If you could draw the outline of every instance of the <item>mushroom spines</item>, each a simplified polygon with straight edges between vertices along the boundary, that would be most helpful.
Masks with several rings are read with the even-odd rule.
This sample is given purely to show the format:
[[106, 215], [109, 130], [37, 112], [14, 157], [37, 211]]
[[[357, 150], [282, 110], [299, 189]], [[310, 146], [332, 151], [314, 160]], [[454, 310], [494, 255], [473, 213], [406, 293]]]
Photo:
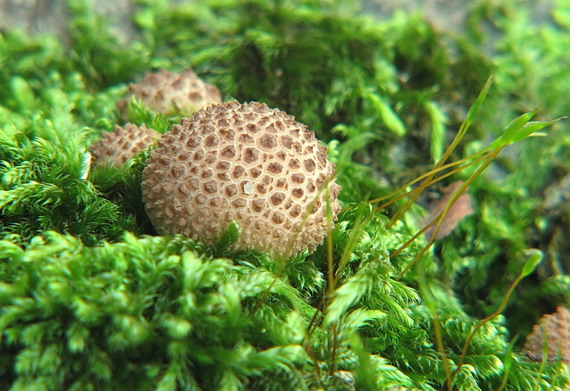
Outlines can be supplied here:
[[[306, 126], [295, 121], [293, 117], [281, 111], [256, 102], [247, 103], [229, 102], [202, 109], [189, 118], [184, 119], [165, 134], [151, 153], [143, 174], [143, 195], [148, 215], [158, 231], [170, 234], [182, 233], [193, 238], [212, 242], [223, 232], [231, 221], [237, 222], [243, 232], [236, 246], [256, 248], [275, 254], [291, 255], [306, 249], [311, 251], [321, 243], [326, 233], [326, 191], [320, 187], [327, 186], [334, 217], [340, 208], [336, 197], [340, 189], [334, 182], [334, 165], [326, 158], [326, 151]], [[166, 205], [164, 199], [170, 200]]]

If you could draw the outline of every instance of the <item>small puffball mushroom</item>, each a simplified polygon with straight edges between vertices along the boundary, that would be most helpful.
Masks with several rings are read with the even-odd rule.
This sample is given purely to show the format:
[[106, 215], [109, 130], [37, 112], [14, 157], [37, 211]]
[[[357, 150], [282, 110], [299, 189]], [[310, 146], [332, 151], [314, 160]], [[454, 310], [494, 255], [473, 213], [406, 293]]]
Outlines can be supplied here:
[[127, 97], [123, 99], [119, 102], [119, 110], [124, 113], [133, 95], [143, 103], [155, 111], [166, 115], [177, 114], [184, 114], [189, 115], [201, 108], [214, 104], [221, 103], [221, 98], [220, 91], [215, 86], [205, 82], [196, 75], [192, 70], [188, 69], [180, 73], [174, 73], [164, 70], [154, 73], [147, 74], [143, 80], [136, 84], [130, 84]]
[[234, 221], [240, 226], [242, 233], [234, 248], [253, 248], [288, 257], [304, 250], [314, 251], [327, 234], [326, 201], [326, 183], [334, 220], [340, 209], [337, 197], [341, 187], [334, 182], [334, 164], [328, 161], [326, 149], [305, 126], [286, 113], [257, 102], [246, 103], [230, 102], [201, 109], [191, 118], [185, 118], [180, 125], [176, 125], [159, 140], [156, 148], [152, 150], [143, 173], [142, 191], [147, 213], [158, 233], [179, 234], [212, 243], [224, 232], [230, 222]]
[[559, 353], [563, 362], [570, 365], [570, 309], [563, 307], [558, 307], [556, 312], [552, 314], [544, 315], [541, 319], [538, 324], [534, 325], [532, 333], [528, 337], [523, 350], [529, 357], [532, 361], [543, 361], [543, 345], [544, 338], [546, 338], [547, 352], [547, 360], [557, 360]]
[[153, 129], [149, 129], [144, 124], [140, 127], [130, 123], [122, 127], [116, 125], [113, 132], [105, 132], [101, 139], [91, 145], [91, 152], [94, 158], [94, 164], [108, 164], [114, 166], [121, 166], [129, 159], [133, 157], [139, 152], [149, 147], [154, 140], [160, 138], [162, 135]]

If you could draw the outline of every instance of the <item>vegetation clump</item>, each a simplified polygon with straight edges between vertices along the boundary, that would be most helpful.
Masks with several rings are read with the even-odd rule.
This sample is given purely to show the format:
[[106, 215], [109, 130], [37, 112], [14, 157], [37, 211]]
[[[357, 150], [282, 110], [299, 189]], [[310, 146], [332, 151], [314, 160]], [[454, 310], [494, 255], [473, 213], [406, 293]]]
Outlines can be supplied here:
[[[550, 14], [556, 25], [541, 23], [515, 1], [478, 0], [470, 11], [468, 31], [458, 37], [434, 30], [420, 15], [397, 14], [382, 22], [357, 13], [350, 1], [222, 0], [176, 3], [143, 1], [132, 18], [140, 38], [125, 46], [82, 0], [69, 1], [69, 46], [50, 36], [31, 37], [16, 31], [1, 31], [0, 37], [0, 138], [0, 388], [11, 390], [63, 390], [291, 389], [560, 390], [570, 387], [565, 353], [540, 338], [538, 352], [530, 356], [523, 342], [542, 315], [569, 305], [570, 282], [566, 240], [570, 231], [569, 204], [561, 201], [570, 167], [569, 140], [562, 116], [570, 111], [564, 96], [570, 75], [566, 55], [570, 39], [570, 13], [565, 2], [555, 2]], [[143, 205], [143, 181], [173, 127], [191, 126], [184, 112], [163, 110], [129, 94], [129, 84], [157, 71], [193, 69], [228, 100], [254, 101], [289, 113], [313, 130], [326, 145], [325, 178], [315, 188], [321, 221], [319, 242], [310, 244], [312, 252], [239, 245], [247, 233], [248, 221], [228, 220], [207, 240], [155, 229]], [[120, 165], [95, 164], [90, 147], [124, 121], [125, 113], [131, 123], [156, 130], [162, 136], [157, 148], [146, 143]], [[441, 181], [446, 202], [429, 202]], [[325, 149], [308, 136], [324, 159]]]

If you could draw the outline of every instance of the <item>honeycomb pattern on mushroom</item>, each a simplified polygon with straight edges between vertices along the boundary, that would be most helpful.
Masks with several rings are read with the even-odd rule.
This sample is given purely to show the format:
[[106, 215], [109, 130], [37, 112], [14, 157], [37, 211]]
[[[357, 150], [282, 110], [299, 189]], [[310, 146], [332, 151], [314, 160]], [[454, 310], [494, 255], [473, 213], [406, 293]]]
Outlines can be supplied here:
[[94, 163], [99, 164], [107, 164], [115, 166], [121, 166], [129, 159], [135, 156], [137, 153], [150, 146], [153, 140], [161, 138], [161, 134], [153, 129], [149, 129], [144, 124], [140, 127], [130, 123], [122, 127], [116, 125], [113, 132], [105, 132], [100, 140], [92, 144], [91, 151], [94, 158]]
[[528, 337], [523, 350], [532, 360], [538, 361], [542, 361], [543, 357], [543, 345], [544, 337], [546, 337], [547, 351], [547, 360], [556, 360], [559, 353], [561, 358], [566, 364], [570, 365], [570, 309], [563, 307], [558, 307], [556, 312], [552, 314], [544, 315], [541, 319], [538, 324], [534, 325], [532, 333]]
[[234, 247], [239, 248], [256, 248], [273, 254], [292, 255], [306, 249], [313, 251], [323, 240], [327, 233], [325, 184], [327, 183], [330, 203], [335, 221], [340, 207], [337, 197], [341, 187], [334, 182], [334, 164], [327, 160], [326, 149], [305, 126], [286, 113], [257, 102], [246, 103], [231, 102], [208, 107], [195, 113], [192, 118], [186, 118], [164, 135], [150, 155], [143, 173], [142, 187], [146, 210], [156, 229], [162, 233], [173, 234], [180, 233], [195, 239], [214, 242], [233, 220], [238, 224], [243, 232]]
[[127, 97], [123, 99], [119, 102], [119, 110], [124, 113], [130, 100], [133, 95], [153, 110], [167, 115], [176, 114], [184, 114], [189, 115], [197, 110], [213, 104], [221, 103], [221, 97], [219, 89], [211, 84], [205, 82], [196, 75], [192, 70], [188, 69], [180, 73], [174, 73], [164, 70], [154, 73], [147, 74], [141, 82], [134, 84], [130, 84]]

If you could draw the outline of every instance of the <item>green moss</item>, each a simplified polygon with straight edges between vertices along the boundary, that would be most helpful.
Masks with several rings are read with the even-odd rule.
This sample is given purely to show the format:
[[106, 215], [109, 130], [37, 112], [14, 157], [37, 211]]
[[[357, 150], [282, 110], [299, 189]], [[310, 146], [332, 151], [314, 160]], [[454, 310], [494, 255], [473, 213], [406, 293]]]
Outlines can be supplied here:
[[[355, 13], [350, 2], [205, 0], [173, 6], [165, 2], [142, 1], [133, 19], [141, 38], [127, 45], [122, 43], [82, 0], [70, 2], [70, 46], [64, 46], [52, 37], [29, 37], [13, 31], [0, 34], [0, 147], [0, 388], [13, 390], [198, 389], [385, 389], [393, 386], [422, 389], [565, 389], [570, 383], [567, 367], [559, 362], [532, 362], [520, 351], [524, 337], [541, 314], [568, 303], [570, 287], [566, 237], [570, 231], [568, 202], [545, 204], [544, 191], [563, 193], [562, 179], [570, 172], [566, 122], [552, 120], [567, 114], [568, 67], [565, 53], [570, 37], [567, 6], [562, 2], [553, 6], [554, 25], [532, 21], [526, 9], [513, 2], [480, 1], [471, 9], [469, 30], [459, 37], [436, 31], [420, 16], [400, 13], [383, 22]], [[232, 225], [213, 247], [181, 237], [157, 236], [144, 212], [139, 181], [149, 151], [144, 151], [122, 168], [91, 167], [88, 149], [92, 141], [121, 121], [115, 106], [126, 92], [126, 84], [161, 66], [175, 71], [190, 67], [221, 89], [225, 99], [259, 100], [297, 116], [326, 141], [331, 159], [336, 163], [343, 210], [328, 240], [312, 254], [300, 254], [288, 260], [274, 259], [254, 249], [232, 250], [240, 228]], [[425, 237], [416, 237], [428, 191], [408, 208], [404, 199], [379, 210], [369, 200], [391, 194], [451, 153], [451, 160], [483, 158], [451, 177], [468, 181], [476, 212], [427, 252]], [[165, 131], [180, 118], [161, 116], [133, 100], [128, 108], [131, 121]], [[461, 144], [446, 152], [462, 122]], [[491, 23], [495, 28], [492, 39], [483, 29]], [[496, 83], [484, 84], [492, 72]], [[410, 186], [422, 193], [423, 185]]]

